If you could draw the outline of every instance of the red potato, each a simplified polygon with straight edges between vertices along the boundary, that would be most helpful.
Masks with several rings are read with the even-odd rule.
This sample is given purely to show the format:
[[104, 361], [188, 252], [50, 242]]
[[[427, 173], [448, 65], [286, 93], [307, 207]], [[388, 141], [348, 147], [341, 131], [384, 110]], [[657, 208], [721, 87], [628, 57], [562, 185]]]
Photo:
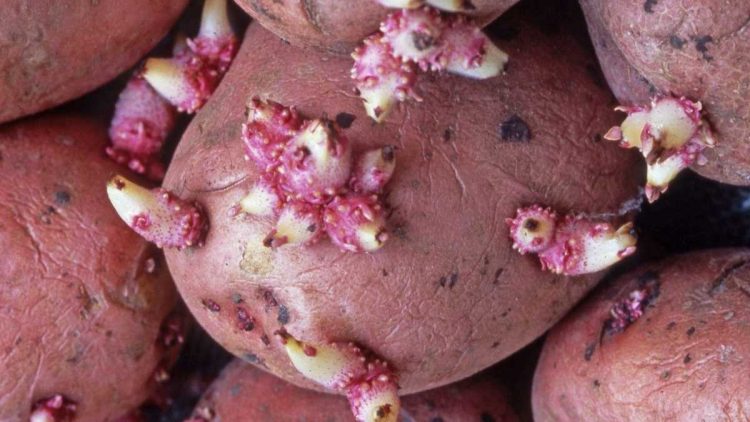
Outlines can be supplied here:
[[175, 22], [186, 5], [187, 0], [109, 0], [67, 3], [32, 0], [8, 0], [0, 5], [0, 103], [0, 123], [47, 109], [82, 95], [104, 84], [134, 64], [164, 36]]
[[[535, 257], [521, 257], [512, 250], [505, 219], [522, 206], [539, 201], [563, 210], [591, 213], [617, 212], [623, 202], [637, 195], [637, 157], [623, 153], [614, 145], [596, 140], [617, 119], [610, 107], [611, 95], [591, 81], [585, 69], [594, 59], [569, 37], [544, 33], [517, 14], [504, 23], [519, 33], [514, 39], [498, 42], [516, 61], [504, 76], [480, 82], [450, 75], [426, 75], [420, 87], [426, 100], [421, 103], [404, 102], [379, 126], [369, 120], [348, 76], [352, 61], [297, 49], [252, 23], [242, 48], [224, 82], [185, 133], [166, 176], [164, 187], [189, 201], [197, 200], [205, 209], [211, 225], [203, 247], [165, 251], [170, 270], [185, 301], [201, 325], [230, 352], [266, 366], [272, 372], [298, 385], [319, 388], [295, 370], [274, 333], [281, 329], [306, 342], [355, 341], [392, 364], [405, 394], [438, 387], [471, 375], [511, 354], [543, 333], [595, 284], [597, 276], [564, 277], [542, 272]], [[397, 165], [387, 191], [389, 240], [373, 254], [342, 253], [327, 238], [310, 247], [288, 245], [273, 249], [262, 246], [275, 221], [241, 214], [238, 205], [258, 179], [258, 169], [245, 159], [241, 135], [247, 104], [256, 95], [296, 107], [302, 115], [312, 118], [327, 114], [344, 127], [356, 153], [376, 146], [395, 145]]]
[[[394, 9], [389, 9], [379, 4], [374, 0], [295, 0], [280, 2], [276, 0], [234, 0], [259, 23], [280, 37], [298, 46], [318, 48], [341, 54], [348, 54], [367, 36], [378, 30], [379, 24]], [[468, 15], [476, 18], [481, 25], [487, 25], [519, 0], [472, 0], [475, 9], [466, 11]]]
[[[195, 408], [191, 422], [231, 421], [278, 422], [306, 421], [347, 422], [353, 420], [346, 400], [340, 397], [299, 388], [237, 359], [225, 368], [217, 380], [211, 385]], [[488, 376], [484, 375], [442, 388], [406, 397], [402, 400], [401, 420], [406, 422], [471, 421], [516, 422], [518, 418], [508, 402], [506, 389], [499, 382]]]
[[[538, 421], [745, 421], [750, 417], [750, 384], [747, 379], [750, 365], [750, 251], [737, 249], [693, 253], [646, 265], [620, 278], [591, 298], [551, 331], [545, 344], [535, 376], [533, 391], [534, 418]], [[637, 301], [639, 293], [645, 293], [644, 300]]]
[[[619, 100], [625, 104], [647, 104], [654, 92], [683, 96], [702, 103], [708, 120], [718, 140], [716, 147], [706, 150], [707, 164], [692, 167], [704, 176], [726, 183], [750, 185], [750, 110], [746, 100], [750, 94], [750, 32], [746, 30], [747, 18], [750, 14], [750, 3], [742, 0], [725, 1], [649, 0], [608, 1], [604, 0], [581, 0], [605, 73]], [[649, 94], [633, 71], [640, 74], [655, 91]], [[635, 91], [622, 89], [633, 84], [642, 86]], [[629, 65], [618, 59], [610, 59], [619, 53]]]
[[41, 116], [6, 125], [0, 129], [0, 174], [6, 182], [0, 190], [0, 247], [4, 257], [0, 262], [0, 327], [0, 361], [3, 369], [0, 378], [0, 421], [28, 421], [33, 407], [41, 401], [60, 395], [64, 399], [63, 408], [74, 402], [75, 421], [113, 421], [141, 403], [152, 392], [157, 371], [169, 362], [179, 343], [179, 320], [170, 313], [177, 303], [177, 295], [160, 252], [124, 226], [109, 205], [103, 187], [110, 175], [121, 169], [102, 154], [107, 141], [106, 127], [78, 115], [61, 114]]

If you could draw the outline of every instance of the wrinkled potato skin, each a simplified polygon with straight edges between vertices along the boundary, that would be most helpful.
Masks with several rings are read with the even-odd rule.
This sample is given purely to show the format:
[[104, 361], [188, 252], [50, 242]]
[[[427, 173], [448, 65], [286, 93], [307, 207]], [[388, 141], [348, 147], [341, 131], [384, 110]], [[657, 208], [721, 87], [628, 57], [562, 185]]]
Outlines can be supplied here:
[[[48, 115], [7, 125], [0, 130], [0, 174], [5, 182], [0, 190], [0, 250], [4, 251], [0, 264], [0, 368], [0, 421], [28, 421], [30, 408], [38, 400], [59, 393], [79, 403], [76, 421], [112, 421], [143, 401], [152, 390], [150, 385], [153, 373], [164, 352], [156, 344], [161, 322], [175, 305], [177, 296], [160, 253], [125, 226], [109, 205], [105, 189], [107, 178], [121, 170], [101, 153], [107, 140], [106, 127], [74, 115]], [[146, 262], [150, 257], [157, 261], [153, 274], [146, 273]]]
[[[711, 1], [705, 0], [661, 0], [657, 1], [631, 0], [614, 1], [602, 0], [581, 0], [590, 22], [598, 16], [615, 44], [614, 49], [619, 49], [624, 57], [657, 91], [682, 95], [701, 101], [719, 138], [719, 145], [707, 152], [708, 163], [704, 166], [695, 166], [695, 170], [705, 176], [721, 182], [750, 186], [750, 107], [747, 100], [750, 95], [750, 31], [747, 26], [750, 15], [750, 2], [743, 0]], [[647, 103], [648, 95], [618, 97], [625, 103]], [[602, 62], [605, 72], [610, 63]], [[625, 76], [629, 72], [613, 71]], [[618, 94], [615, 82], [612, 89]], [[707, 42], [705, 37], [711, 37], [712, 41]]]
[[[598, 275], [570, 278], [542, 272], [535, 256], [520, 256], [511, 249], [505, 218], [513, 216], [517, 208], [537, 201], [566, 211], [599, 212], [617, 210], [622, 201], [635, 196], [640, 170], [637, 157], [596, 139], [617, 120], [611, 109], [611, 94], [591, 81], [584, 66], [595, 62], [573, 42], [556, 34], [544, 35], [517, 17], [506, 24], [519, 30], [514, 40], [498, 42], [512, 56], [507, 75], [482, 82], [448, 75], [423, 75], [419, 87], [425, 101], [404, 103], [379, 126], [368, 118], [348, 76], [352, 61], [304, 51], [289, 45], [252, 23], [238, 57], [222, 85], [186, 131], [165, 180], [165, 186], [183, 197], [196, 199], [205, 205], [212, 224], [204, 247], [166, 253], [170, 269], [185, 300], [201, 325], [233, 354], [258, 363], [275, 374], [302, 386], [315, 387], [294, 370], [274, 332], [283, 327], [291, 334], [308, 342], [357, 341], [392, 363], [399, 371], [404, 394], [434, 388], [470, 376], [524, 346], [551, 326], [597, 282]], [[349, 113], [356, 118], [346, 133], [356, 151], [389, 144], [397, 145], [397, 166], [386, 196], [393, 211], [388, 220], [391, 237], [383, 248], [373, 254], [342, 253], [326, 239], [311, 247], [284, 247], [274, 250], [263, 247], [262, 240], [272, 228], [273, 220], [233, 214], [237, 204], [258, 178], [257, 168], [245, 160], [240, 134], [247, 102], [254, 94], [297, 107], [305, 117]], [[502, 139], [500, 125], [516, 114], [530, 127], [531, 140], [516, 142]], [[253, 331], [241, 331], [236, 314], [240, 306], [257, 320]], [[214, 313], [203, 301], [214, 301], [222, 309]]]
[[[194, 415], [210, 410], [215, 420], [241, 422], [245, 421], [262, 422], [351, 422], [352, 416], [347, 400], [342, 397], [299, 388], [237, 359], [226, 367], [205, 393], [195, 409]], [[507, 401], [505, 388], [496, 381], [487, 376], [479, 376], [442, 388], [402, 398], [401, 421], [408, 422], [456, 421], [476, 421], [515, 422], [519, 420]]]
[[[311, 47], [340, 54], [350, 54], [356, 45], [373, 32], [377, 31], [380, 23], [392, 9], [385, 8], [373, 0], [234, 0], [259, 23], [280, 37], [300, 47]], [[476, 18], [480, 24], [488, 24], [519, 0], [471, 0], [476, 8], [466, 14]]]
[[187, 0], [114, 0], [78, 1], [4, 0], [0, 5], [0, 103], [0, 123], [50, 108], [84, 94], [107, 82], [134, 64], [166, 34], [187, 4]]
[[[750, 385], [747, 378], [750, 368], [750, 250], [719, 250], [679, 256], [660, 263], [646, 265], [623, 277], [591, 298], [553, 330], [548, 337], [535, 374], [533, 397], [534, 416], [536, 421], [747, 421], [750, 417]], [[637, 287], [638, 278], [650, 270], [659, 275], [660, 294], [642, 317], [619, 334], [599, 336], [613, 304], [621, 300]]]

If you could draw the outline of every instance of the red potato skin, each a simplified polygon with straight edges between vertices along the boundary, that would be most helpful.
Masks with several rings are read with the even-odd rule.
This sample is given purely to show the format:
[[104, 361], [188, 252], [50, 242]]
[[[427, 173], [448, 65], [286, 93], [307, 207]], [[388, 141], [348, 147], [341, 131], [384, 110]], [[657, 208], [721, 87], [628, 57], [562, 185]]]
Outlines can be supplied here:
[[[533, 390], [534, 418], [538, 421], [747, 421], [750, 417], [750, 384], [747, 380], [750, 366], [750, 250], [723, 250], [695, 253], [644, 266], [623, 277], [588, 300], [553, 330], [547, 339], [536, 371]], [[649, 272], [659, 275], [660, 293], [642, 317], [618, 334], [600, 336], [612, 305], [638, 287], [638, 279]]]
[[[672, 93], [701, 101], [720, 143], [714, 148], [707, 150], [708, 163], [703, 166], [694, 166], [694, 170], [707, 177], [721, 182], [750, 186], [750, 108], [746, 99], [750, 96], [750, 33], [747, 29], [747, 20], [750, 15], [750, 3], [743, 0], [716, 1], [672, 0], [649, 1], [639, 0], [612, 1], [602, 0], [580, 0], [592, 29], [594, 20], [601, 23], [606, 33], [599, 41], [592, 30], [600, 57], [609, 54], [601, 51], [602, 39], [610, 37], [613, 42], [609, 50], [619, 50], [624, 58], [657, 92]], [[618, 86], [630, 84], [631, 70], [607, 70], [611, 66], [619, 66], [613, 61], [602, 60], [602, 66], [616, 95], [625, 104], [648, 103], [649, 96], [643, 89], [623, 95]]]
[[[0, 174], [5, 182], [0, 190], [0, 247], [4, 254], [0, 264], [0, 345], [0, 362], [3, 369], [0, 379], [0, 421], [28, 421], [30, 409], [36, 401], [60, 394], [77, 403], [76, 421], [112, 421], [138, 405], [153, 391], [152, 376], [160, 361], [170, 358], [171, 352], [157, 344], [161, 323], [176, 304], [177, 296], [160, 252], [133, 233], [119, 218], [109, 204], [104, 187], [110, 176], [122, 170], [102, 154], [107, 141], [106, 127], [76, 114], [41, 116], [7, 125], [0, 129]], [[156, 264], [150, 274], [151, 259]]]
[[[383, 7], [374, 0], [258, 0], [235, 0], [238, 5], [263, 26], [277, 35], [297, 46], [315, 48], [341, 54], [349, 54], [366, 37], [375, 32], [388, 13], [394, 10]], [[482, 26], [491, 22], [519, 0], [471, 0], [476, 9], [467, 13], [475, 18]]]
[[[282, 328], [305, 342], [356, 341], [391, 363], [397, 369], [403, 394], [435, 388], [469, 376], [520, 349], [554, 324], [595, 284], [598, 276], [562, 277], [540, 271], [538, 259], [513, 252], [504, 218], [513, 216], [517, 208], [537, 201], [564, 210], [598, 212], [617, 210], [622, 202], [637, 195], [638, 158], [609, 143], [594, 141], [616, 121], [609, 93], [591, 81], [584, 67], [595, 62], [574, 41], [556, 34], [545, 35], [515, 14], [506, 23], [519, 31], [515, 39], [499, 43], [515, 59], [505, 76], [480, 82], [447, 75], [425, 75], [420, 85], [425, 102], [402, 104], [379, 126], [369, 120], [348, 76], [351, 60], [303, 51], [280, 40], [255, 23], [250, 25], [242, 48], [225, 81], [188, 128], [170, 166], [163, 186], [188, 199], [195, 199], [204, 205], [212, 225], [203, 247], [166, 252], [169, 268], [185, 301], [200, 324], [225, 348], [296, 384], [316, 388], [293, 368], [281, 344], [272, 334]], [[238, 214], [236, 206], [260, 176], [256, 168], [244, 159], [241, 131], [246, 104], [255, 95], [297, 107], [304, 117], [325, 115], [351, 126], [345, 132], [357, 151], [396, 144], [396, 172], [387, 188], [389, 241], [375, 254], [343, 253], [326, 239], [311, 247], [265, 248], [262, 243], [274, 221]], [[529, 131], [501, 129], [514, 115], [524, 121]], [[253, 330], [244, 330], [240, 310], [253, 317]]]
[[0, 105], [0, 123], [47, 109], [80, 96], [104, 84], [134, 64], [163, 38], [187, 4], [187, 0], [102, 0], [98, 1], [54, 2], [35, 0], [4, 0], [0, 6]]
[[[342, 397], [299, 388], [236, 358], [223, 371], [205, 393], [193, 412], [193, 416], [212, 415], [209, 421], [293, 422], [297, 421], [318, 422], [350, 422], [352, 417], [347, 400]], [[518, 418], [508, 402], [506, 389], [497, 381], [486, 375], [474, 377], [456, 384], [403, 398], [400, 419], [405, 422], [470, 421], [518, 422]]]

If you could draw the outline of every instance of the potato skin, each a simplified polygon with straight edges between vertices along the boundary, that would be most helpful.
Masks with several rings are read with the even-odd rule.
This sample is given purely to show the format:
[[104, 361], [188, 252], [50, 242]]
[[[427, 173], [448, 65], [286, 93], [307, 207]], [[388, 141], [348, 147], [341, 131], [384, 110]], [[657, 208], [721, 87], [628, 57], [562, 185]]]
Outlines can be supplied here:
[[82, 95], [105, 83], [134, 64], [166, 34], [187, 4], [187, 0], [112, 0], [57, 2], [38, 0], [4, 0], [0, 5], [0, 103], [0, 123], [50, 108]]
[[[385, 8], [373, 0], [248, 0], [235, 0], [237, 4], [263, 26], [280, 37], [298, 46], [315, 48], [341, 54], [349, 54], [365, 37], [378, 30], [379, 24], [392, 9]], [[519, 0], [472, 0], [476, 9], [470, 12], [483, 25], [492, 21]]]
[[[504, 22], [518, 32], [513, 40], [499, 42], [512, 58], [507, 75], [482, 82], [448, 75], [424, 75], [419, 87], [425, 102], [405, 104], [393, 111], [384, 124], [376, 125], [368, 118], [348, 76], [351, 61], [297, 49], [252, 23], [242, 48], [226, 79], [186, 131], [163, 184], [181, 196], [202, 202], [212, 223], [204, 247], [166, 252], [169, 268], [185, 301], [201, 325], [229, 351], [263, 366], [278, 376], [302, 386], [316, 387], [297, 373], [273, 333], [283, 327], [291, 334], [308, 342], [356, 341], [396, 365], [404, 394], [437, 387], [471, 375], [511, 354], [543, 333], [595, 284], [598, 276], [568, 278], [541, 272], [537, 258], [512, 251], [504, 218], [513, 216], [517, 208], [537, 201], [564, 210], [598, 212], [617, 210], [623, 200], [636, 196], [639, 169], [637, 156], [622, 151], [612, 143], [594, 141], [616, 121], [609, 93], [591, 80], [584, 67], [595, 61], [570, 39], [558, 34], [545, 35], [517, 15]], [[257, 169], [245, 159], [240, 133], [247, 101], [256, 95], [296, 107], [310, 119], [324, 114], [351, 127], [345, 131], [356, 152], [373, 146], [397, 145], [396, 171], [387, 196], [392, 212], [388, 220], [391, 239], [374, 255], [342, 253], [326, 239], [313, 247], [264, 248], [262, 242], [274, 222], [232, 212], [258, 178]], [[237, 317], [241, 309], [255, 319], [254, 329], [245, 331]]]
[[[212, 414], [215, 421], [292, 422], [298, 421], [319, 422], [348, 422], [353, 419], [346, 398], [296, 387], [239, 359], [235, 359], [223, 371], [205, 393], [195, 408], [194, 416], [204, 413]], [[515, 422], [519, 420], [508, 403], [506, 390], [498, 381], [486, 375], [476, 377], [442, 388], [404, 397], [402, 401], [401, 420], [408, 422], [459, 421], [480, 421]]]
[[[600, 291], [552, 330], [546, 341], [535, 375], [533, 394], [534, 418], [538, 421], [703, 421], [746, 421], [750, 416], [750, 384], [747, 380], [750, 366], [750, 249], [738, 250], [721, 250], [693, 253], [643, 266]], [[620, 333], [602, 336], [602, 327], [614, 303], [628, 296], [644, 275], [657, 276], [660, 284], [659, 295], [641, 318]]]
[[[0, 289], [0, 361], [3, 369], [0, 379], [0, 421], [28, 421], [30, 408], [38, 400], [60, 393], [78, 403], [77, 421], [101, 422], [114, 420], [142, 402], [152, 391], [152, 374], [167, 351], [156, 344], [161, 324], [176, 303], [177, 296], [160, 252], [141, 239], [121, 221], [109, 204], [105, 189], [107, 179], [120, 169], [102, 154], [107, 141], [106, 127], [78, 115], [63, 114], [41, 116], [7, 125], [0, 129], [0, 174], [5, 182], [0, 189], [0, 278], [2, 282]], [[156, 264], [149, 274], [150, 259]]]
[[[750, 186], [750, 107], [746, 104], [750, 93], [750, 31], [745, 30], [750, 12], [750, 2], [743, 0], [714, 1], [710, 0], [627, 0], [619, 1], [597, 0], [580, 0], [590, 21], [599, 19], [613, 41], [612, 49], [618, 49], [633, 68], [660, 92], [682, 95], [701, 101], [719, 138], [718, 146], [707, 151], [708, 163], [704, 166], [694, 166], [695, 170], [705, 176], [722, 182]], [[628, 103], [649, 101], [646, 95], [619, 96], [621, 101]], [[603, 62], [604, 71], [626, 77], [628, 72], [606, 70], [612, 63]], [[612, 87], [616, 94], [620, 94], [616, 88], [621, 82], [614, 82]]]

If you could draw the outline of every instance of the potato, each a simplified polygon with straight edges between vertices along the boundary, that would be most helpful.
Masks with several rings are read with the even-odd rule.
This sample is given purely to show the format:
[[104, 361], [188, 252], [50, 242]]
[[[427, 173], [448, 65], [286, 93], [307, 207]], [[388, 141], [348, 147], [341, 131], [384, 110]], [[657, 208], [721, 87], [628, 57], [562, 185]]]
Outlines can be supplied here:
[[[303, 47], [312, 47], [340, 54], [349, 54], [365, 37], [378, 30], [379, 24], [392, 9], [387, 9], [373, 0], [300, 0], [281, 2], [274, 0], [234, 0], [258, 22], [272, 32], [295, 45]], [[471, 0], [476, 9], [467, 12], [474, 17], [483, 25], [492, 21], [519, 0]]]
[[0, 262], [0, 326], [0, 360], [3, 364], [0, 379], [0, 421], [29, 421], [31, 408], [39, 401], [59, 395], [76, 403], [75, 421], [112, 421], [141, 403], [153, 391], [155, 371], [169, 362], [177, 342], [172, 316], [161, 326], [176, 304], [177, 295], [160, 252], [123, 225], [108, 203], [104, 187], [109, 175], [122, 170], [102, 154], [107, 141], [107, 127], [75, 113], [36, 117], [0, 127], [0, 174], [5, 182], [0, 190], [0, 247], [4, 257]]
[[[594, 83], [585, 69], [595, 61], [577, 43], [561, 34], [545, 34], [517, 14], [503, 21], [515, 36], [498, 44], [513, 57], [506, 75], [481, 82], [448, 75], [425, 75], [420, 85], [425, 101], [404, 103], [390, 114], [384, 124], [373, 125], [355, 94], [348, 74], [352, 61], [294, 48], [255, 23], [249, 27], [243, 47], [221, 86], [186, 130], [163, 184], [177, 195], [204, 204], [211, 225], [204, 247], [165, 251], [170, 270], [185, 301], [200, 324], [231, 353], [266, 366], [271, 372], [300, 386], [316, 387], [293, 368], [275, 332], [281, 329], [306, 342], [355, 341], [396, 366], [404, 394], [437, 387], [471, 375], [511, 354], [543, 333], [572, 307], [596, 282], [597, 276], [565, 277], [541, 272], [538, 259], [513, 252], [505, 219], [514, 215], [517, 208], [537, 201], [560, 209], [591, 213], [617, 212], [623, 201], [636, 196], [638, 159], [610, 143], [596, 141], [616, 120], [609, 93]], [[247, 102], [256, 95], [292, 106], [310, 118], [327, 115], [343, 127], [356, 152], [376, 146], [395, 145], [397, 165], [388, 189], [390, 238], [381, 250], [371, 254], [342, 253], [328, 239], [310, 247], [284, 246], [274, 249], [262, 246], [275, 221], [238, 213], [238, 204], [258, 179], [258, 169], [245, 159], [241, 131]]]
[[[197, 405], [189, 422], [218, 421], [291, 422], [295, 421], [346, 422], [353, 420], [346, 399], [296, 387], [236, 358], [222, 372], [205, 393]], [[472, 378], [459, 383], [404, 398], [400, 420], [407, 422], [461, 421], [480, 421], [513, 422], [519, 420], [508, 403], [506, 389], [493, 378], [485, 375]]]
[[84, 2], [54, 2], [35, 0], [5, 0], [0, 6], [0, 104], [0, 123], [50, 108], [82, 95], [104, 84], [134, 64], [164, 36], [187, 4], [187, 0], [108, 0]]
[[[693, 167], [704, 176], [726, 183], [750, 185], [750, 111], [746, 99], [750, 94], [750, 33], [744, 29], [750, 12], [750, 3], [743, 0], [715, 1], [655, 0], [629, 0], [625, 1], [581, 0], [601, 58], [619, 50], [623, 57], [658, 92], [688, 97], [701, 102], [719, 141], [716, 147], [707, 151], [708, 164]], [[643, 89], [624, 95], [618, 84], [631, 84], [632, 72], [625, 70], [630, 66], [602, 60], [602, 64], [615, 93], [623, 103], [648, 103], [648, 97]], [[595, 29], [599, 24], [603, 30]]]
[[[726, 249], [688, 254], [642, 266], [603, 289], [552, 330], [546, 341], [535, 376], [533, 391], [533, 402], [535, 421], [746, 421], [750, 415], [750, 384], [747, 379], [750, 368], [750, 285], [750, 249]], [[632, 307], [643, 312], [629, 325], [619, 332], [612, 309], [616, 304], [635, 303], [633, 292], [645, 292], [647, 303]]]

